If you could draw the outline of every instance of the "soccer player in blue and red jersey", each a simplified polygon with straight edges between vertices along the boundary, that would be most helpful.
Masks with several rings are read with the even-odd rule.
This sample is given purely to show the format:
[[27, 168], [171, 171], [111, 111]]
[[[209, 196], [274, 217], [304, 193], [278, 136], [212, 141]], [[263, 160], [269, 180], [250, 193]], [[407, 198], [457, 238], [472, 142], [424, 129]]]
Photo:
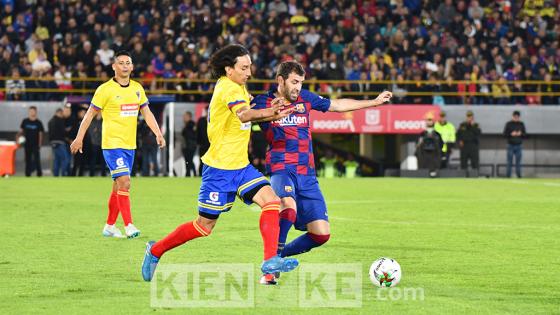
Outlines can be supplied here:
[[[273, 99], [283, 98], [295, 109], [292, 114], [280, 120], [259, 123], [269, 144], [266, 159], [267, 172], [271, 175], [271, 184], [276, 194], [281, 198], [280, 227], [278, 254], [282, 257], [292, 256], [306, 252], [327, 242], [330, 237], [330, 228], [328, 220], [327, 208], [316, 178], [310, 128], [310, 110], [342, 112], [352, 111], [364, 108], [381, 105], [390, 100], [392, 96], [391, 92], [386, 91], [382, 93], [374, 100], [330, 99], [322, 97], [302, 88], [305, 75], [304, 69], [298, 62], [288, 61], [280, 64], [277, 71], [277, 88], [264, 95], [260, 95], [254, 98], [251, 103], [253, 109], [265, 109], [270, 107]], [[294, 224], [297, 230], [308, 231], [285, 246], [288, 231]], [[270, 284], [276, 284], [276, 280], [272, 274], [265, 275]]]
[[174, 231], [158, 242], [148, 241], [142, 269], [142, 274], [145, 281], [151, 281], [159, 260], [166, 252], [191, 240], [210, 235], [221, 213], [229, 211], [237, 196], [247, 204], [257, 203], [262, 209], [259, 226], [264, 245], [264, 261], [261, 267], [263, 273], [287, 272], [297, 267], [298, 261], [292, 258], [281, 258], [277, 254], [280, 200], [271, 187], [269, 181], [249, 163], [248, 150], [252, 121], [274, 120], [281, 119], [292, 113], [292, 108], [283, 109], [284, 99], [271, 100], [269, 108], [258, 110], [249, 108], [251, 97], [246, 88], [246, 83], [251, 75], [251, 59], [247, 49], [239, 45], [229, 45], [217, 51], [211, 58], [210, 63], [214, 76], [218, 78], [209, 106], [208, 123], [208, 133], [210, 148], [202, 158], [204, 165], [198, 201], [198, 218], [177, 227]]

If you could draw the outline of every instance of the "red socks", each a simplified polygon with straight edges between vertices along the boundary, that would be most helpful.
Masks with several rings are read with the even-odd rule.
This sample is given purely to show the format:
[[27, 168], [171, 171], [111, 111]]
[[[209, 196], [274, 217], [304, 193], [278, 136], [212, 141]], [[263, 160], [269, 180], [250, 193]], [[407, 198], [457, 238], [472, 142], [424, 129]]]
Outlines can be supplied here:
[[279, 219], [280, 201], [273, 201], [265, 204], [262, 209], [260, 220], [260, 229], [264, 245], [264, 260], [268, 260], [277, 254], [277, 250], [279, 234]]
[[307, 233], [310, 238], [319, 245], [321, 245], [327, 242], [330, 238], [330, 234], [322, 235], [314, 234], [309, 232]]
[[209, 235], [211, 231], [209, 231], [203, 227], [199, 225], [196, 221], [192, 221], [181, 225], [178, 227], [171, 233], [163, 239], [157, 242], [152, 246], [151, 251], [152, 254], [157, 257], [161, 257], [164, 253], [186, 242], [196, 238]]
[[117, 193], [114, 191], [112, 191], [108, 202], [108, 206], [109, 210], [107, 220], [107, 224], [112, 225], [114, 225], [117, 219], [119, 213], [119, 209], [117, 199]]
[[118, 209], [120, 210], [124, 223], [124, 227], [128, 226], [128, 224], [132, 223], [132, 220], [130, 206], [129, 191], [127, 190], [119, 190], [117, 191], [117, 195]]
[[294, 209], [290, 208], [285, 208], [287, 209], [282, 210], [279, 215], [280, 215], [280, 219], [283, 219], [288, 221], [292, 223], [292, 224], [295, 223], [296, 219], [297, 213]]

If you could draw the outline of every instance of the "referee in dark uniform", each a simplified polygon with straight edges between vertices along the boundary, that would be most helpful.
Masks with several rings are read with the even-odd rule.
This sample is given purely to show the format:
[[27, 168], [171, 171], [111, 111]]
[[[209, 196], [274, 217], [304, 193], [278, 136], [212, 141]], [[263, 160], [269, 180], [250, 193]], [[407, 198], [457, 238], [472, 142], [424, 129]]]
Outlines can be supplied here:
[[481, 134], [481, 130], [478, 124], [474, 120], [474, 116], [473, 112], [469, 110], [466, 114], [466, 121], [462, 122], [458, 128], [456, 136], [460, 151], [460, 155], [461, 169], [466, 170], [468, 167], [468, 163], [470, 159], [470, 165], [472, 169], [478, 170], [479, 166], [479, 139]]

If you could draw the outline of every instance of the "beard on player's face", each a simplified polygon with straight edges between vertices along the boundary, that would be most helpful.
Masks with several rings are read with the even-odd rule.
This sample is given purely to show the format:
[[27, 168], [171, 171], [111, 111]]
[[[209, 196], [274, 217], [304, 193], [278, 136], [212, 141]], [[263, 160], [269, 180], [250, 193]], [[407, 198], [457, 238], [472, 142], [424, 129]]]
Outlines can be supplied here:
[[299, 95], [299, 91], [297, 87], [290, 88], [285, 80], [283, 87], [283, 96], [284, 98], [292, 103], [296, 101]]

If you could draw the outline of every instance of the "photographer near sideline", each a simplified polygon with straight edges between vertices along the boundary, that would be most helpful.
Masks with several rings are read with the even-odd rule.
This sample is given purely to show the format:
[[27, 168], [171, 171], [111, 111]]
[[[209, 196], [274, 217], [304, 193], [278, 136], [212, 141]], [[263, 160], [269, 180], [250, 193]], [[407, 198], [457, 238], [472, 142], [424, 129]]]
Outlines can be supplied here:
[[419, 169], [428, 169], [430, 173], [430, 177], [436, 177], [441, 163], [441, 155], [443, 146], [443, 142], [440, 134], [435, 130], [433, 116], [430, 112], [426, 117], [426, 128], [420, 135], [415, 154], [418, 159], [418, 163]]

